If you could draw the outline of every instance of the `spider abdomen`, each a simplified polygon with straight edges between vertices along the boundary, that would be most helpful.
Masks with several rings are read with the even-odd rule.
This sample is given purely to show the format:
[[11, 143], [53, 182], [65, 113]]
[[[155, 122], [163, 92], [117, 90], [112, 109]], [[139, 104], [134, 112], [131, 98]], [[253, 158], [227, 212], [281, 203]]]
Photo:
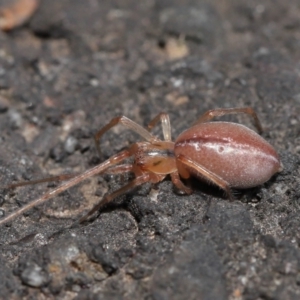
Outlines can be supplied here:
[[[258, 134], [252, 130], [240, 124], [225, 122], [210, 122], [198, 124], [186, 130], [176, 139], [174, 152], [176, 157], [183, 155], [187, 157], [224, 180], [232, 187], [239, 188], [250, 188], [261, 184], [267, 181], [276, 173], [280, 170], [280, 163], [278, 155], [272, 146]], [[193, 170], [185, 166], [185, 170], [179, 166], [179, 174], [183, 173], [185, 179], [189, 173], [197, 177]]]

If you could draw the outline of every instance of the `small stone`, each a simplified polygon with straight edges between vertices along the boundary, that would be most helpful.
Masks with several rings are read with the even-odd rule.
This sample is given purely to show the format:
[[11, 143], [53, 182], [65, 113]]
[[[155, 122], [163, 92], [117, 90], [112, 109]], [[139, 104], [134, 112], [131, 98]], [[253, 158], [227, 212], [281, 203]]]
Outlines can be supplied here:
[[47, 275], [40, 266], [34, 263], [28, 263], [27, 267], [25, 268], [21, 274], [21, 279], [24, 284], [34, 287], [40, 287], [47, 283], [48, 281], [48, 277]]
[[72, 136], [69, 136], [65, 142], [64, 146], [64, 150], [69, 154], [70, 154], [74, 153], [78, 145], [78, 140]]

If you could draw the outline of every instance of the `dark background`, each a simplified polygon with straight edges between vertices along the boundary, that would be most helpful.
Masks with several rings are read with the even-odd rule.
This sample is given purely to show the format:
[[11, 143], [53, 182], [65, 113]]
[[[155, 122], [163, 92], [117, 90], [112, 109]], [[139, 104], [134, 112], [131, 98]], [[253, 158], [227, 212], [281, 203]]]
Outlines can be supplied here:
[[[280, 1], [243, 0], [187, 1], [150, 0], [146, 1], [122, 0], [43, 0], [29, 23], [8, 33], [0, 32], [0, 167], [1, 185], [16, 181], [32, 179], [69, 172], [79, 172], [93, 166], [136, 141], [138, 137], [119, 126], [106, 134], [102, 142], [103, 155], [99, 159], [93, 143], [93, 134], [115, 116], [124, 115], [145, 126], [157, 113], [164, 111], [170, 114], [173, 138], [189, 126], [203, 113], [212, 108], [251, 106], [257, 111], [265, 130], [263, 135], [279, 152], [285, 170], [260, 187], [238, 193], [234, 202], [229, 202], [218, 189], [194, 181], [195, 193], [190, 196], [178, 195], [170, 180], [165, 180], [156, 187], [146, 186], [116, 200], [96, 220], [70, 230], [71, 224], [107, 192], [122, 186], [127, 178], [120, 176], [98, 176], [71, 189], [40, 207], [33, 209], [0, 229], [0, 299], [54, 299], [300, 299], [300, 186], [299, 182], [300, 146], [300, 2], [296, 0]], [[44, 184], [11, 190], [1, 190], [0, 202], [6, 215], [56, 185]], [[248, 116], [231, 116], [223, 119], [242, 123], [253, 128]], [[0, 1], [4, 6], [9, 1]]]

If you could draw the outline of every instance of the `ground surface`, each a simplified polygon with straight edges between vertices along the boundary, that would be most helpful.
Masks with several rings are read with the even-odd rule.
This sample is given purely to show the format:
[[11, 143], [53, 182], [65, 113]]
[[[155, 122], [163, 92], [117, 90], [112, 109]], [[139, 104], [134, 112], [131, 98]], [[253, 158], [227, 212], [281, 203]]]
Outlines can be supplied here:
[[[261, 187], [241, 193], [234, 202], [230, 202], [216, 189], [195, 182], [195, 193], [190, 196], [179, 195], [168, 179], [154, 188], [146, 186], [118, 199], [90, 223], [70, 229], [72, 222], [108, 191], [123, 185], [126, 179], [119, 176], [100, 176], [71, 189], [47, 204], [32, 210], [2, 228], [0, 232], [0, 299], [31, 299], [287, 299], [300, 299], [300, 72], [300, 5], [298, 0], [281, 1], [241, 0], [224, 1], [152, 0], [148, 1], [120, 0], [44, 0], [28, 24], [9, 33], [0, 33], [0, 168], [1, 184], [62, 173], [83, 171], [124, 148], [138, 138], [118, 126], [104, 137], [102, 158], [98, 158], [93, 142], [93, 134], [113, 117], [122, 114], [145, 126], [158, 112], [165, 111], [170, 114], [173, 137], [189, 126], [206, 110], [218, 107], [252, 106], [257, 112], [265, 130], [263, 136], [278, 150], [285, 170]], [[46, 184], [1, 192], [2, 212], [9, 213], [52, 187]], [[246, 116], [234, 116], [226, 119], [253, 126]], [[0, 1], [4, 6], [9, 1]]]

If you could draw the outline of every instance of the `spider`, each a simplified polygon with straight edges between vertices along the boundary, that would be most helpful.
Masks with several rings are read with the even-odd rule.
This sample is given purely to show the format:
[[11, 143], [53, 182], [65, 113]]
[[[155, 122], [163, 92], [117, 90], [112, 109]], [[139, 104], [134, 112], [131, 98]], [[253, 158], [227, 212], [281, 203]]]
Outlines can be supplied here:
[[[160, 113], [148, 124], [148, 130], [124, 116], [114, 118], [95, 135], [96, 146], [100, 154], [99, 142], [102, 136], [113, 127], [120, 124], [140, 135], [145, 141], [133, 143], [129, 148], [114, 155], [100, 164], [78, 175], [63, 175], [56, 177], [28, 182], [12, 184], [9, 188], [28, 184], [56, 180], [67, 180], [67, 181], [24, 206], [15, 212], [0, 220], [0, 225], [5, 223], [22, 214], [31, 208], [40, 204], [92, 176], [105, 172], [117, 174], [131, 171], [136, 176], [133, 180], [121, 188], [106, 196], [85, 215], [80, 219], [82, 223], [102, 207], [117, 197], [136, 187], [148, 182], [155, 184], [163, 180], [169, 174], [173, 183], [179, 189], [187, 194], [192, 193], [192, 189], [184, 184], [182, 179], [187, 179], [192, 176], [209, 182], [223, 189], [230, 200], [234, 199], [230, 188], [238, 188], [243, 189], [260, 185], [269, 180], [273, 175], [281, 170], [281, 164], [277, 153], [270, 144], [254, 131], [240, 124], [228, 122], [210, 122], [213, 118], [229, 114], [247, 114], [252, 117], [258, 132], [262, 133], [262, 127], [254, 110], [250, 107], [243, 108], [221, 108], [208, 111], [201, 116], [194, 125], [179, 135], [174, 143], [171, 138], [171, 128], [168, 114]], [[149, 133], [151, 129], [161, 121], [164, 141]], [[119, 164], [130, 157], [134, 157], [133, 164]]]

